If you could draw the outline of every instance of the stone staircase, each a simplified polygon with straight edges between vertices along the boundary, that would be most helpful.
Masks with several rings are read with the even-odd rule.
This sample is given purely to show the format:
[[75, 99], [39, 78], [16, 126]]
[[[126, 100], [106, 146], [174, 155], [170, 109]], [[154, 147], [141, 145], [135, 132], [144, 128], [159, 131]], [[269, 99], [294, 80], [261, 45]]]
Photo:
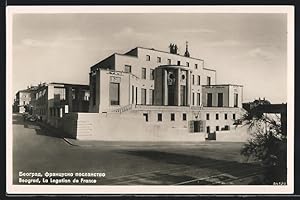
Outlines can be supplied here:
[[130, 105], [123, 106], [114, 110], [110, 111], [113, 113], [121, 113], [132, 110], [135, 106], [134, 104], [128, 104]]

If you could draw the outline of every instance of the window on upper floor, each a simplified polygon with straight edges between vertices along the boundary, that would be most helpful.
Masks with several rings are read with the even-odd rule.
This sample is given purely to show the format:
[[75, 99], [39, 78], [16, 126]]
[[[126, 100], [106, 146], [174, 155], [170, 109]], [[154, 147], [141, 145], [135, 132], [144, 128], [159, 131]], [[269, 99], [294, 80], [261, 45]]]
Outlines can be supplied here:
[[207, 85], [211, 85], [211, 77], [207, 77]]
[[177, 65], [180, 65], [181, 64], [180, 61], [177, 61]]
[[206, 115], [206, 120], [209, 120], [210, 118], [210, 116], [208, 112]]
[[168, 59], [168, 65], [171, 65], [171, 59]]
[[234, 112], [233, 116], [233, 120], [237, 119], [236, 118], [236, 114]]
[[157, 57], [157, 62], [160, 63], [161, 63], [161, 57]]
[[201, 85], [201, 78], [198, 74], [197, 79], [198, 77], [197, 82], [198, 83], [196, 84]]
[[195, 64], [195, 69], [198, 69], [198, 64]]
[[150, 55], [146, 55], [146, 61], [150, 61]]
[[150, 69], [150, 80], [154, 80], [154, 69]]
[[131, 66], [129, 65], [125, 65], [125, 67], [124, 71], [128, 73], [131, 73]]
[[142, 79], [146, 79], [146, 68], [142, 68]]
[[186, 62], [186, 66], [189, 67], [189, 62]]
[[193, 74], [192, 76], [192, 84], [193, 86], [195, 82], [195, 78]]
[[219, 115], [220, 114], [216, 113], [216, 120], [219, 120]]

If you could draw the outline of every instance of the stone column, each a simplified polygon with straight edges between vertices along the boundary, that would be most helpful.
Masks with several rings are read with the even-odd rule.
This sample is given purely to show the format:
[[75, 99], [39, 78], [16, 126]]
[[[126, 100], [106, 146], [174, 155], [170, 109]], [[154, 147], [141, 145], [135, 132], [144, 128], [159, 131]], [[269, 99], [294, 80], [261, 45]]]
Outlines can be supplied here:
[[186, 84], [187, 92], [187, 106], [190, 106], [191, 104], [191, 71], [188, 70], [187, 73], [187, 80]]
[[180, 71], [181, 71], [179, 67], [177, 70], [177, 81], [176, 79], [177, 87], [177, 105], [180, 106], [181, 104], [181, 98], [180, 83], [180, 77], [181, 79], [180, 75]]
[[163, 86], [164, 90], [162, 96], [163, 94], [163, 105], [166, 105], [164, 106], [168, 105], [168, 74], [166, 69], [165, 68], [163, 75], [164, 82], [163, 83], [164, 85]]

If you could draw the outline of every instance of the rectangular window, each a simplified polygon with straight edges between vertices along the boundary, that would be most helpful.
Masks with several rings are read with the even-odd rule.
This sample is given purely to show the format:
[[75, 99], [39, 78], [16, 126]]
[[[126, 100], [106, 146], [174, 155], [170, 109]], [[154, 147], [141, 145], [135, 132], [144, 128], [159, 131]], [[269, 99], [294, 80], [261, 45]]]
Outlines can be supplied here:
[[207, 93], [207, 107], [212, 107], [212, 93]]
[[66, 95], [65, 88], [61, 87], [54, 87], [54, 98], [60, 100], [64, 100], [66, 99]]
[[182, 118], [183, 121], [186, 121], [187, 120], [186, 113], [183, 113]]
[[193, 86], [195, 82], [195, 78], [193, 74], [192, 76], [192, 84]]
[[207, 77], [207, 85], [211, 85], [211, 77]]
[[149, 104], [152, 105], [154, 104], [154, 91], [155, 90], [151, 89], [149, 91]]
[[195, 64], [195, 69], [198, 69], [198, 64]]
[[72, 88], [72, 99], [75, 100], [76, 98], [77, 97], [76, 92], [74, 88]]
[[168, 64], [171, 65], [171, 59], [168, 59]]
[[177, 65], [180, 65], [181, 64], [180, 61], [177, 61]]
[[134, 104], [134, 86], [132, 84], [132, 104]]
[[157, 119], [158, 121], [162, 121], [162, 113], [158, 113], [157, 115]]
[[195, 93], [193, 91], [192, 96], [192, 105], [195, 105]]
[[148, 122], [148, 113], [143, 113], [143, 115], [145, 119], [146, 122]]
[[161, 57], [157, 57], [157, 62], [160, 63], [161, 63]]
[[223, 93], [218, 93], [218, 107], [223, 107]]
[[141, 103], [142, 105], [146, 105], [146, 89], [143, 89], [142, 87], [141, 92]]
[[201, 95], [200, 93], [197, 93], [197, 105], [200, 106], [201, 101], [201, 97], [200, 99]]
[[116, 83], [110, 82], [109, 90], [110, 104], [113, 105], [120, 105], [120, 83]]
[[150, 69], [150, 80], [154, 80], [154, 69]]
[[227, 113], [224, 114], [224, 119], [227, 120]]
[[219, 114], [217, 112], [216, 116], [216, 120], [219, 120]]
[[175, 114], [173, 113], [171, 113], [171, 121], [175, 121]]
[[233, 120], [237, 119], [236, 118], [236, 114], [233, 114]]
[[209, 120], [210, 117], [208, 112], [206, 115], [206, 120]]
[[234, 107], [238, 107], [238, 94], [236, 93], [234, 93]]
[[124, 71], [128, 73], [131, 73], [131, 66], [129, 65], [125, 65], [125, 67]]
[[201, 78], [198, 74], [197, 78], [198, 76], [198, 83], [197, 81], [198, 85], [201, 85]]
[[189, 62], [186, 62], [186, 66], [189, 67]]
[[219, 131], [219, 126], [216, 126], [216, 131]]
[[96, 105], [96, 76], [93, 76], [92, 79], [92, 95], [93, 105]]
[[146, 68], [142, 68], [142, 79], [146, 79]]
[[146, 55], [146, 61], [150, 61], [150, 55]]
[[210, 133], [210, 128], [211, 127], [207, 126], [206, 131], [208, 133]]

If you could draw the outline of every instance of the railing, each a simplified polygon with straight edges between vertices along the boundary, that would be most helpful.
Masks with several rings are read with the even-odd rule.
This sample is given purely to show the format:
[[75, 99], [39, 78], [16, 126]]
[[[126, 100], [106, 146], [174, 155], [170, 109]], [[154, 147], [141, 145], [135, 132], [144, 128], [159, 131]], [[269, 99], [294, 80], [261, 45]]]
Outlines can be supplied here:
[[110, 111], [113, 112], [122, 113], [127, 111], [132, 110], [133, 106], [133, 104], [128, 104], [130, 105], [123, 106], [114, 110]]

